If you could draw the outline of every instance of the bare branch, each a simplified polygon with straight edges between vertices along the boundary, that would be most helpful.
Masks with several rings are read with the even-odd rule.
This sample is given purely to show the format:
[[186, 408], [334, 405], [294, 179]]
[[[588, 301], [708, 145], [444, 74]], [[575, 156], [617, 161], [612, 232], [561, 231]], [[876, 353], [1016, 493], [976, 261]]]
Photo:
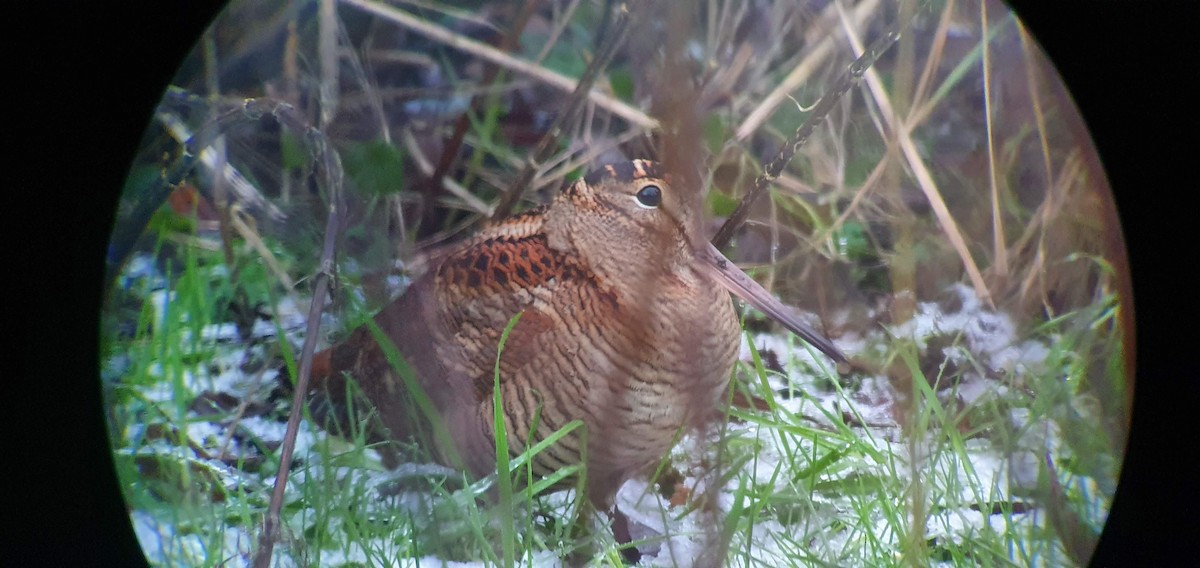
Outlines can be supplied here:
[[322, 131], [307, 125], [292, 105], [259, 99], [251, 99], [246, 102], [246, 109], [258, 110], [257, 105], [267, 105], [266, 109], [284, 125], [304, 134], [303, 138], [324, 174], [324, 182], [329, 199], [329, 207], [320, 261], [320, 270], [314, 280], [314, 290], [307, 321], [305, 337], [298, 366], [292, 409], [280, 451], [280, 465], [268, 511], [265, 517], [253, 563], [256, 568], [267, 568], [277, 534], [286, 483], [308, 386], [324, 300], [328, 296], [333, 270], [333, 258], [341, 227], [341, 212], [344, 208], [343, 199], [343, 173], [340, 160]]
[[[292, 408], [280, 449], [280, 463], [267, 513], [264, 518], [252, 564], [256, 568], [265, 568], [269, 566], [278, 533], [285, 490], [308, 386], [324, 300], [329, 294], [330, 281], [334, 270], [333, 259], [340, 231], [341, 212], [344, 208], [342, 187], [343, 173], [339, 158], [321, 129], [309, 127], [291, 105], [267, 101], [268, 108], [285, 127], [290, 127], [304, 133], [304, 138], [324, 175], [329, 207], [320, 261], [320, 269], [314, 280], [314, 289], [306, 326], [306, 333], [298, 366]], [[326, 127], [336, 111], [337, 46], [336, 33], [338, 25], [333, 0], [323, 0], [321, 6], [321, 56], [323, 76], [321, 86], [321, 124]], [[247, 107], [262, 100], [251, 99], [246, 102]]]

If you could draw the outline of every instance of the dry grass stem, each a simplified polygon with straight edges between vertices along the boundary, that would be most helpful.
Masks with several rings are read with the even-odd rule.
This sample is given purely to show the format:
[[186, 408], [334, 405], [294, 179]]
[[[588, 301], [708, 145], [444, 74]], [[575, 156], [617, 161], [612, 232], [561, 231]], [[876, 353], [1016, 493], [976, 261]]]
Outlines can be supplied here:
[[576, 132], [580, 129], [576, 122], [587, 93], [595, 92], [592, 87], [611, 61], [619, 47], [624, 44], [632, 16], [623, 5], [616, 9], [615, 15], [592, 59], [588, 64], [574, 88], [557, 115], [525, 159], [520, 172], [508, 185], [495, 208], [491, 219], [497, 220], [508, 216], [534, 179], [536, 172], [544, 168], [543, 162], [554, 154], [560, 140], [573, 125]]
[[231, 226], [258, 254], [269, 268], [276, 276], [284, 286], [289, 296], [294, 293], [295, 283], [288, 275], [286, 271], [258, 233], [247, 223], [242, 218], [240, 208], [235, 206], [229, 209], [229, 221]]
[[[341, 48], [341, 56], [350, 66], [355, 82], [359, 85], [362, 95], [350, 97], [344, 92], [339, 94], [339, 105], [344, 106], [356, 103], [365, 103], [377, 120], [377, 126], [380, 138], [389, 145], [393, 144], [391, 133], [383, 103], [383, 91], [375, 86], [370, 79], [368, 73], [358, 52], [348, 48]], [[339, 25], [338, 32], [339, 41], [349, 45], [350, 39], [346, 34], [344, 26]]]
[[[868, 88], [879, 109], [887, 128], [900, 147], [920, 188], [928, 201], [940, 225], [959, 257], [978, 297], [994, 307], [991, 294], [958, 226], [941, 196], [940, 191], [912, 138], [909, 123], [900, 121], [896, 116], [887, 93], [877, 72], [873, 69], [867, 69], [865, 76]], [[842, 16], [842, 26], [856, 54], [864, 53], [864, 47], [852, 23], [838, 4]]]
[[954, 0], [949, 0], [943, 9], [931, 43], [930, 51], [911, 100], [909, 123], [913, 125], [920, 124], [921, 121], [913, 121], [914, 114], [911, 110], [920, 106], [926, 95], [934, 74], [939, 67], [943, 56], [955, 6]]
[[581, 0], [572, 0], [568, 5], [561, 15], [557, 18], [558, 22], [553, 28], [546, 41], [545, 45], [535, 58], [534, 62], [540, 65], [542, 61], [546, 58], [552, 49], [557, 43], [559, 38], [570, 22], [572, 17]]
[[337, 32], [338, 27], [335, 0], [321, 0], [319, 9], [318, 44], [320, 63], [320, 71], [319, 96], [321, 103], [321, 109], [320, 124], [325, 125], [330, 124], [336, 112], [339, 89], [339, 66]]
[[[488, 216], [492, 214], [492, 207], [477, 197], [448, 175], [441, 179], [442, 187], [461, 200], [462, 205], [468, 210]], [[425, 154], [409, 128], [405, 128], [401, 131], [400, 138], [401, 142], [408, 152], [414, 163], [424, 176], [431, 176], [434, 172], [434, 166]]]
[[[521, 74], [529, 76], [568, 93], [573, 92], [577, 85], [577, 81], [522, 59], [512, 56], [493, 47], [429, 23], [406, 12], [370, 0], [341, 0], [341, 2], [373, 14], [443, 43], [450, 47], [466, 52]], [[602, 91], [591, 89], [587, 95], [590, 101], [637, 126], [647, 129], [659, 128], [658, 121], [636, 108]]]
[[502, 31], [499, 26], [492, 21], [488, 16], [473, 12], [469, 10], [465, 9], [454, 8], [443, 2], [429, 2], [422, 0], [396, 0], [392, 3], [399, 4], [404, 4], [439, 14], [445, 15], [457, 20], [468, 22], [495, 31]]
[[1040, 75], [1038, 71], [1038, 62], [1034, 59], [1036, 48], [1023, 25], [1017, 20], [1017, 30], [1021, 43], [1027, 78], [1027, 86], [1030, 96], [1043, 160], [1045, 183], [1049, 186], [1054, 179], [1053, 170], [1051, 160], [1050, 144], [1048, 139], [1044, 107], [1039, 89], [1040, 81]]
[[[920, 104], [915, 103], [921, 99], [914, 98], [914, 102], [906, 120], [912, 129], [921, 124], [936, 110], [944, 97], [966, 74], [961, 72], [965, 65], [973, 65], [976, 54], [974, 53], [961, 58], [956, 69], [949, 73], [943, 82], [929, 99]], [[986, 31], [986, 36], [974, 50], [981, 53], [983, 42], [990, 42], [996, 35], [1008, 22], [1016, 22], [1015, 18], [1010, 17], [1001, 22], [993, 25], [992, 29]]]
[[[827, 35], [811, 49], [809, 53], [767, 96], [763, 98], [755, 109], [750, 112], [738, 127], [734, 136], [736, 141], [745, 141], [766, 121], [779, 105], [788, 99], [789, 94], [811, 78], [833, 52], [837, 38], [832, 33]], [[854, 8], [852, 17], [855, 26], [863, 26], [878, 6], [878, 0], [865, 0]]]
[[[282, 56], [282, 99], [288, 103], [293, 105], [297, 105], [300, 98], [299, 89], [299, 56], [300, 42], [296, 20], [293, 16], [287, 23], [287, 35]], [[288, 172], [287, 168], [281, 166], [280, 202], [288, 205], [291, 201], [293, 178]]]
[[1062, 210], [1068, 199], [1068, 193], [1072, 185], [1078, 182], [1083, 174], [1083, 163], [1077, 151], [1072, 151], [1065, 159], [1057, 178], [1048, 183], [1045, 197], [1020, 238], [1012, 245], [1012, 250], [1019, 251], [1024, 250], [1032, 238], [1036, 235], [1038, 239], [1034, 261], [1026, 268], [1027, 272], [1019, 288], [1019, 295], [1026, 297], [1036, 281], [1043, 305], [1049, 305], [1045, 283], [1047, 273], [1041, 268], [1046, 264], [1045, 241], [1047, 227], [1059, 221], [1062, 217]]
[[854, 194], [850, 202], [832, 224], [822, 233], [820, 240], [824, 241], [832, 237], [833, 233], [841, 228], [852, 213], [856, 211], [866, 197], [870, 195], [886, 173], [890, 154], [885, 154], [872, 170], [868, 177]]
[[601, 155], [641, 135], [640, 130], [632, 129], [614, 138], [600, 140], [584, 146], [584, 149], [573, 158], [568, 159], [564, 156], [562, 164], [557, 166], [550, 162], [546, 164], [549, 168], [547, 172], [536, 177], [532, 184], [532, 190], [536, 191], [557, 183], [569, 173], [585, 166]]
[[[983, 58], [984, 118], [987, 138], [988, 166], [992, 216], [993, 253], [994, 257], [991, 272], [1002, 280], [1007, 278], [1009, 272], [1008, 257], [1005, 243], [1003, 219], [999, 192], [998, 175], [995, 156], [995, 137], [993, 119], [991, 79], [990, 40], [982, 42]], [[981, 36], [986, 38], [988, 28], [987, 3], [980, 3], [981, 27]]]

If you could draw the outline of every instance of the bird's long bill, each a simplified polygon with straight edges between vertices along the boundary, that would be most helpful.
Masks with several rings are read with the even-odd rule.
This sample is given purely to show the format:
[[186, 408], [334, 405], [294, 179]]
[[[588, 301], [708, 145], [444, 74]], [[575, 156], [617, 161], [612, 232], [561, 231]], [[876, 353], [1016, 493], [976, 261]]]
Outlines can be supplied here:
[[847, 363], [846, 358], [833, 344], [830, 340], [799, 320], [795, 314], [794, 309], [782, 303], [730, 261], [717, 249], [709, 243], [700, 253], [700, 265], [718, 282], [724, 286], [731, 292], [749, 303], [757, 309], [778, 322], [838, 363]]

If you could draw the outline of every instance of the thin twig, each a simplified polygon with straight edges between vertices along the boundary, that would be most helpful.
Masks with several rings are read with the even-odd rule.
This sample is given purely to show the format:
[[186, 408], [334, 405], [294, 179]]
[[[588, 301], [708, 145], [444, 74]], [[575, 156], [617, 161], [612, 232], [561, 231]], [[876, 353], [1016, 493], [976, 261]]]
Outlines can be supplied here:
[[560, 17], [556, 18], [559, 23], [553, 28], [547, 39], [545, 44], [534, 60], [539, 65], [545, 58], [556, 44], [561, 34], [568, 26], [572, 17], [581, 0], [571, 0], [569, 4], [563, 12]]
[[990, 42], [1011, 23], [1017, 22], [1015, 17], [1009, 17], [992, 25], [985, 38], [964, 57], [959, 58], [958, 63], [945, 77], [943, 81], [931, 95], [918, 106], [915, 102], [922, 99], [913, 98], [914, 103], [906, 117], [906, 122], [911, 129], [921, 124], [938, 108], [938, 104], [945, 98], [952, 88], [968, 76], [968, 68], [976, 64], [978, 58], [982, 57], [983, 41]]
[[259, 255], [271, 271], [280, 281], [286, 289], [286, 295], [293, 296], [295, 284], [274, 254], [266, 244], [256, 230], [248, 223], [242, 219], [243, 212], [239, 206], [230, 207], [228, 212], [230, 227], [238, 233]]
[[343, 199], [343, 173], [340, 161], [322, 130], [310, 127], [292, 105], [261, 99], [249, 99], [245, 107], [249, 114], [269, 112], [284, 126], [302, 132], [311, 152], [324, 174], [324, 183], [329, 199], [329, 209], [320, 261], [320, 270], [314, 280], [314, 289], [306, 327], [306, 333], [297, 370], [292, 409], [280, 450], [280, 463], [270, 503], [258, 541], [259, 546], [252, 563], [256, 568], [266, 568], [269, 564], [277, 534], [285, 489], [312, 367], [312, 360], [319, 331], [320, 318], [324, 301], [328, 295], [334, 267], [333, 258], [341, 227], [341, 212], [344, 208]]
[[[265, 568], [269, 566], [281, 521], [280, 517], [287, 480], [309, 381], [324, 300], [327, 296], [333, 271], [333, 258], [339, 233], [340, 212], [343, 208], [341, 185], [343, 172], [338, 158], [320, 129], [314, 129], [305, 125], [306, 138], [321, 160], [320, 165], [326, 177], [326, 188], [329, 198], [329, 207], [320, 263], [321, 268], [315, 279], [314, 291], [307, 320], [306, 334], [297, 371], [296, 384], [291, 411], [280, 450], [280, 463], [267, 513], [264, 519], [252, 565], [256, 568]], [[320, 90], [321, 126], [327, 126], [336, 113], [337, 68], [338, 64], [336, 30], [338, 24], [333, 0], [322, 0], [320, 16], [322, 77]], [[296, 114], [291, 120], [301, 120]]]
[[936, 29], [934, 33], [933, 38], [925, 64], [911, 100], [910, 110], [917, 107], [924, 99], [930, 86], [933, 76], [940, 67], [953, 18], [953, 13], [955, 5], [954, 0], [948, 0], [943, 10]]
[[559, 141], [565, 127], [574, 121], [582, 105], [585, 93], [591, 91], [591, 86], [606, 67], [627, 35], [630, 19], [627, 6], [622, 4], [617, 8], [616, 21], [609, 30], [608, 37], [582, 75], [574, 91], [527, 159], [521, 172], [510, 185], [493, 212], [493, 219], [502, 219], [510, 213], [533, 179], [542, 162], [550, 157]]
[[[462, 200], [463, 205], [469, 210], [487, 216], [491, 215], [492, 207], [471, 193], [452, 178], [444, 176], [441, 180], [442, 186], [452, 194]], [[400, 140], [417, 166], [418, 170], [427, 177], [434, 175], [434, 166], [425, 155], [410, 129], [406, 127], [400, 134]]]
[[620, 146], [642, 134], [638, 129], [631, 129], [621, 134], [586, 145], [578, 154], [573, 154], [569, 160], [563, 160], [563, 164], [553, 168], [545, 174], [534, 179], [529, 185], [529, 190], [538, 191], [552, 184], [559, 183], [569, 173], [587, 164], [603, 154]]
[[827, 116], [834, 106], [849, 89], [860, 80], [876, 59], [898, 39], [902, 29], [907, 28], [909, 22], [896, 22], [888, 31], [883, 34], [851, 64], [835, 84], [822, 97], [813, 107], [811, 112], [792, 137], [784, 143], [775, 158], [764, 166], [764, 170], [755, 180], [754, 184], [713, 238], [712, 243], [719, 248], [726, 246], [747, 218], [754, 203], [759, 199], [766, 189], [779, 175], [803, 144], [805, 144], [816, 128]]
[[[345, 107], [351, 103], [358, 103], [360, 99], [365, 99], [365, 103], [371, 110], [377, 120], [381, 139], [385, 143], [389, 145], [393, 144], [387, 115], [383, 107], [382, 93], [372, 79], [373, 73], [368, 73], [370, 61], [361, 56], [358, 51], [349, 48], [343, 50], [345, 61], [350, 67], [354, 80], [359, 84], [362, 95], [355, 97], [346, 97], [344, 92], [339, 94], [339, 104]], [[339, 21], [338, 28], [338, 40], [345, 45], [351, 45], [351, 40], [344, 26]]]
[[253, 564], [257, 567], [264, 567], [269, 564], [278, 526], [284, 490], [297, 434], [315, 348], [324, 298], [328, 295], [335, 247], [340, 231], [342, 205], [342, 186], [343, 174], [340, 161], [322, 131], [308, 125], [300, 113], [290, 104], [266, 98], [244, 100], [240, 106], [219, 113], [186, 141], [180, 159], [160, 173], [160, 183], [170, 187], [179, 184], [196, 165], [197, 157], [222, 134], [235, 125], [249, 121], [257, 121], [269, 115], [286, 128], [303, 134], [300, 139], [309, 146], [311, 154], [324, 174], [324, 184], [331, 200], [320, 264], [321, 270], [315, 279], [313, 299], [308, 318], [306, 336], [300, 359], [293, 408], [281, 447], [280, 466], [268, 512], [265, 518]]
[[875, 188], [883, 177], [890, 159], [886, 153], [868, 175], [866, 180], [861, 184], [849, 203], [835, 221], [827, 227], [816, 241], [821, 242], [828, 240], [838, 228], [842, 227], [851, 214], [856, 211], [862, 202]]
[[[514, 57], [485, 44], [424, 21], [411, 14], [380, 3], [367, 0], [340, 0], [344, 4], [353, 6], [376, 15], [457, 49], [487, 60], [518, 73], [532, 77], [562, 91], [573, 92], [577, 85], [577, 81], [519, 58]], [[640, 127], [653, 129], [659, 126], [657, 121], [642, 111], [604, 92], [593, 90], [587, 94], [590, 101]]]
[[318, 89], [320, 103], [320, 125], [328, 125], [336, 114], [339, 90], [339, 67], [338, 46], [336, 6], [334, 0], [321, 0], [319, 4], [318, 27], [318, 48], [321, 76]]

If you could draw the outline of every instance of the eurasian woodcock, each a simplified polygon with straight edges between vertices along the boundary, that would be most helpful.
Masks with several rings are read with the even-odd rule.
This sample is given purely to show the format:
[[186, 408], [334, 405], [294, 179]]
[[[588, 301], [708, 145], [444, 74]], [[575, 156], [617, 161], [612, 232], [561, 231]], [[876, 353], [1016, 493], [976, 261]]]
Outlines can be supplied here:
[[[509, 447], [513, 457], [578, 418], [585, 425], [538, 454], [531, 465], [540, 477], [586, 458], [587, 497], [599, 510], [607, 510], [622, 482], [664, 457], [681, 429], [712, 417], [730, 382], [739, 349], [740, 327], [729, 291], [749, 302], [837, 361], [846, 361], [830, 341], [811, 329], [705, 240], [700, 194], [672, 186], [672, 177], [656, 162], [635, 160], [605, 166], [564, 188], [551, 203], [484, 227], [476, 236], [432, 255], [427, 272], [374, 317], [376, 331], [363, 324], [344, 342], [317, 354], [314, 364], [313, 413], [348, 428], [347, 378], [353, 378], [379, 419], [367, 439], [374, 442], [415, 439], [440, 463], [482, 476], [495, 472], [493, 378], [502, 332], [515, 314], [522, 313], [499, 356], [499, 384]], [[377, 338], [381, 331], [408, 364], [395, 367]]]

